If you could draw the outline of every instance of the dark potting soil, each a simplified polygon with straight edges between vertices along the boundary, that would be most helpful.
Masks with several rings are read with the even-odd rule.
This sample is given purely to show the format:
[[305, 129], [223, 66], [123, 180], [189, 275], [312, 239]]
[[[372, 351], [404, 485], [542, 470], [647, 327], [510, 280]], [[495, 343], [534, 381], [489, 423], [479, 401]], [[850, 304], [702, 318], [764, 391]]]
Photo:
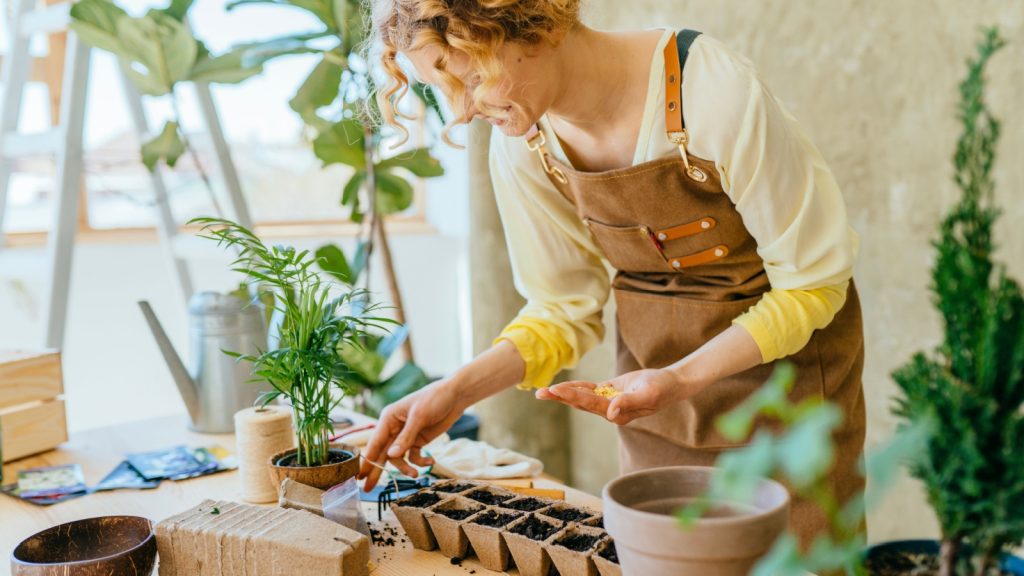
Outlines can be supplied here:
[[597, 519], [597, 521], [592, 524], [588, 524], [588, 525], [592, 525], [598, 528], [604, 529], [604, 520], [603, 516], [602, 516]]
[[466, 495], [469, 498], [478, 502], [489, 505], [499, 505], [515, 497], [514, 495], [497, 494], [486, 490], [481, 489], [472, 492]]
[[619, 561], [616, 548], [614, 542], [609, 542], [607, 546], [606, 546], [599, 552], [599, 556], [611, 562], [618, 564]]
[[[328, 461], [324, 465], [339, 464], [348, 461], [353, 457], [352, 453], [343, 450], [335, 449], [330, 449], [328, 455]], [[284, 467], [307, 467], [304, 465], [300, 466], [298, 463], [298, 457], [297, 453], [292, 453], [280, 458], [277, 462], [277, 466]]]
[[398, 505], [410, 507], [425, 508], [433, 505], [440, 501], [441, 497], [438, 495], [432, 492], [421, 491], [400, 501]]
[[453, 493], [463, 492], [472, 488], [473, 488], [473, 485], [464, 483], [452, 483], [448, 484], [434, 486], [433, 489], [438, 492]]
[[564, 508], [553, 508], [544, 512], [544, 515], [563, 521], [568, 522], [572, 521], [577, 522], [591, 516], [591, 513], [581, 509], [569, 507]]
[[531, 513], [524, 521], [520, 523], [510, 530], [513, 533], [521, 535], [534, 540], [541, 541], [545, 540], [561, 528], [559, 526], [543, 521]]
[[[936, 576], [939, 571], [939, 561], [937, 555], [917, 552], [888, 551], [872, 556], [866, 560], [865, 565], [870, 576]], [[1001, 570], [993, 573], [1002, 576], [1013, 576], [1008, 572]]]
[[463, 520], [481, 510], [479, 509], [470, 509], [450, 508], [446, 509], [436, 510], [436, 512], [449, 518], [455, 520]]
[[547, 506], [547, 504], [535, 498], [527, 498], [510, 502], [503, 504], [503, 507], [521, 511], [531, 512]]
[[506, 525], [521, 515], [509, 513], [500, 513], [493, 510], [489, 510], [476, 517], [473, 521], [473, 523], [492, 527], [501, 527]]
[[601, 535], [587, 534], [580, 534], [567, 534], [554, 542], [564, 548], [578, 552], [585, 552], [593, 548], [597, 541], [601, 539]]

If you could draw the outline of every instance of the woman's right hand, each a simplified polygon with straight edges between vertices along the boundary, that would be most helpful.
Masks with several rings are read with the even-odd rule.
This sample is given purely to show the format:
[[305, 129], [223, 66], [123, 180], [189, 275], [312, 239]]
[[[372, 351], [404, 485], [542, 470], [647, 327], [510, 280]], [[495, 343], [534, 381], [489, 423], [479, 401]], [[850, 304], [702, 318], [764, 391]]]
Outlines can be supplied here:
[[358, 477], [365, 480], [363, 490], [370, 491], [376, 484], [383, 470], [370, 462], [383, 466], [385, 461], [390, 461], [401, 473], [416, 478], [417, 472], [408, 462], [420, 466], [430, 466], [433, 460], [423, 455], [421, 451], [426, 444], [449, 429], [462, 414], [466, 407], [460, 404], [452, 382], [450, 378], [437, 381], [388, 406], [382, 413], [372, 437], [365, 449]]

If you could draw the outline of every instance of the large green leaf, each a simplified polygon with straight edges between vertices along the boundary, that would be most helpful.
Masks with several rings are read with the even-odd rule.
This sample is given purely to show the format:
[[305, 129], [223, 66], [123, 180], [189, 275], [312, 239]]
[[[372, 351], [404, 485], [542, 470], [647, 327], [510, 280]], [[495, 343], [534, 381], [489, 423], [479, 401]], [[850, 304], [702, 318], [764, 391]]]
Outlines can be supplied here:
[[191, 70], [188, 79], [192, 81], [212, 83], [238, 83], [259, 74], [263, 71], [262, 63], [254, 66], [245, 64], [244, 60], [246, 53], [240, 50], [234, 50], [216, 57], [200, 56]]
[[124, 55], [124, 49], [118, 37], [117, 22], [120, 18], [127, 17], [126, 12], [109, 0], [80, 0], [73, 4], [70, 10], [71, 22], [70, 26], [86, 44], [122, 56]]
[[268, 61], [282, 56], [324, 52], [320, 49], [308, 43], [331, 35], [328, 31], [317, 32], [289, 35], [274, 38], [262, 41], [238, 44], [232, 49], [243, 52], [242, 65], [249, 67], [263, 64]]
[[234, 0], [226, 4], [226, 9], [232, 10], [240, 6], [252, 4], [266, 4], [298, 8], [305, 10], [311, 13], [326, 26], [331, 32], [337, 31], [333, 15], [332, 0]]
[[381, 171], [376, 174], [376, 184], [377, 190], [376, 207], [379, 213], [387, 215], [402, 212], [411, 206], [414, 194], [412, 185], [403, 178], [395, 174]]
[[171, 0], [169, 6], [160, 11], [180, 22], [184, 22], [188, 12], [193, 3], [193, 0]]
[[365, 346], [350, 342], [344, 342], [339, 346], [338, 351], [342, 359], [348, 366], [350, 370], [362, 380], [361, 385], [365, 387], [375, 387], [380, 381], [380, 375], [387, 361], [375, 352], [376, 345], [379, 341], [379, 337], [371, 337]]
[[446, 123], [444, 114], [435, 93], [430, 85], [419, 82], [414, 82], [411, 87], [413, 92], [424, 104], [428, 110], [434, 112], [442, 123]]
[[345, 184], [341, 201], [341, 205], [346, 206], [353, 206], [358, 203], [358, 196], [359, 190], [366, 178], [367, 174], [365, 170], [357, 170]]
[[378, 414], [388, 405], [416, 391], [429, 384], [430, 380], [420, 367], [408, 361], [407, 363], [393, 375], [374, 388], [368, 406]]
[[837, 407], [831, 404], [820, 404], [810, 410], [785, 433], [778, 443], [778, 455], [779, 465], [792, 485], [799, 490], [809, 486], [823, 476], [833, 464], [835, 448], [832, 436], [833, 431], [841, 423], [842, 415]]
[[362, 124], [355, 119], [345, 119], [329, 126], [327, 130], [322, 131], [313, 142], [314, 154], [326, 165], [338, 163], [348, 165], [359, 169], [365, 166], [364, 136]]
[[147, 15], [140, 18], [120, 18], [117, 22], [118, 37], [124, 48], [125, 55], [131, 62], [129, 72], [133, 79], [140, 80], [144, 77], [149, 77], [137, 83], [140, 90], [150, 95], [160, 95], [168, 93], [172, 90], [174, 83], [187, 78], [199, 52], [198, 43], [184, 24], [171, 17], [152, 10]]
[[289, 102], [290, 107], [309, 123], [309, 119], [314, 116], [319, 108], [331, 105], [338, 97], [341, 80], [345, 67], [337, 59], [325, 54], [299, 88], [295, 95]]
[[356, 279], [349, 264], [348, 260], [341, 248], [333, 244], [329, 244], [320, 247], [315, 251], [319, 266], [323, 271], [329, 274], [338, 280], [348, 285], [354, 284]]
[[444, 174], [444, 170], [439, 161], [431, 155], [430, 149], [424, 147], [404, 152], [393, 157], [381, 161], [378, 165], [381, 169], [402, 168], [407, 170], [417, 176], [425, 178], [440, 176]]
[[150, 171], [154, 171], [158, 163], [162, 158], [168, 166], [173, 167], [186, 150], [185, 143], [179, 132], [179, 126], [177, 122], [169, 121], [164, 126], [163, 130], [159, 135], [143, 144], [141, 148], [142, 161]]

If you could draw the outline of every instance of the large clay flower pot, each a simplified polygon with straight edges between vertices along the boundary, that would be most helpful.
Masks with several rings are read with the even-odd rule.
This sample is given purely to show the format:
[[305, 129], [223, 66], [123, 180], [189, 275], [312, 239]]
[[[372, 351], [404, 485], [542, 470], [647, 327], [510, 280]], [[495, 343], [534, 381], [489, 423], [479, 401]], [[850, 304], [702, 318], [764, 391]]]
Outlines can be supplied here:
[[359, 448], [343, 444], [332, 444], [329, 449], [332, 456], [331, 463], [319, 466], [299, 467], [288, 465], [289, 461], [294, 459], [297, 450], [294, 448], [280, 452], [271, 457], [268, 463], [271, 479], [275, 486], [279, 486], [285, 478], [289, 478], [293, 481], [323, 490], [327, 490], [355, 476], [359, 469]]
[[704, 493], [714, 468], [680, 466], [644, 470], [622, 476], [606, 485], [603, 492], [605, 527], [615, 542], [623, 574], [653, 576], [747, 576], [759, 559], [768, 552], [776, 539], [787, 528], [790, 497], [783, 486], [769, 479], [761, 480], [750, 506], [723, 503], [686, 530], [672, 513]]

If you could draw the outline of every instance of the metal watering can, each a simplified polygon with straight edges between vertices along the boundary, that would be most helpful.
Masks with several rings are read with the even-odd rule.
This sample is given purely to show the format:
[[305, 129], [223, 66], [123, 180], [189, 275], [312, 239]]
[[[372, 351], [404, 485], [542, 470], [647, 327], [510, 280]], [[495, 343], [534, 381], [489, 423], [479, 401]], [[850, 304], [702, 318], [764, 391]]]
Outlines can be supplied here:
[[203, 433], [229, 433], [234, 431], [234, 414], [241, 409], [252, 406], [261, 392], [252, 382], [251, 364], [238, 361], [223, 351], [254, 354], [267, 348], [267, 332], [262, 305], [244, 300], [236, 296], [211, 292], [201, 292], [193, 295], [188, 302], [192, 367], [190, 371], [178, 355], [148, 302], [143, 300], [138, 303], [156, 339], [161, 352], [170, 369], [191, 418], [191, 429]]

